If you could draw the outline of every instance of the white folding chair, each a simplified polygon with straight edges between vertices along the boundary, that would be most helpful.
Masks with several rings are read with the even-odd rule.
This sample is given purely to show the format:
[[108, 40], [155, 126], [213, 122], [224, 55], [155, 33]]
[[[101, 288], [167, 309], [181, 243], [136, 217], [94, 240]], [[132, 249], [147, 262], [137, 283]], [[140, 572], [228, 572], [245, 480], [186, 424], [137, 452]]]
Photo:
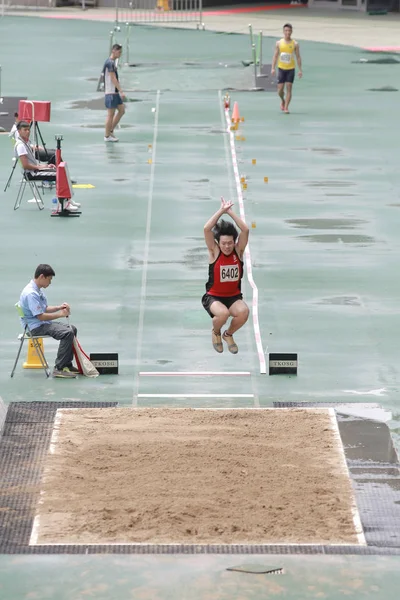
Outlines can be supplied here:
[[[18, 339], [20, 340], [20, 345], [17, 354], [15, 362], [11, 374], [11, 378], [13, 377], [16, 369], [17, 365], [22, 349], [25, 340], [30, 340], [39, 358], [41, 364], [45, 372], [47, 378], [51, 377], [50, 376], [50, 369], [47, 361], [44, 354], [41, 346], [38, 340], [42, 338], [48, 338], [52, 336], [35, 336], [30, 329], [28, 325], [25, 325], [24, 332], [18, 335]], [[18, 301], [15, 305], [17, 311], [20, 318], [24, 318], [24, 312]]]
[[29, 185], [34, 199], [39, 210], [43, 210], [45, 207], [39, 191], [37, 183], [34, 179], [30, 178], [28, 174], [24, 170], [22, 173], [22, 178], [20, 186], [16, 200], [14, 206], [14, 211], [20, 208], [21, 203], [25, 190], [26, 186]]

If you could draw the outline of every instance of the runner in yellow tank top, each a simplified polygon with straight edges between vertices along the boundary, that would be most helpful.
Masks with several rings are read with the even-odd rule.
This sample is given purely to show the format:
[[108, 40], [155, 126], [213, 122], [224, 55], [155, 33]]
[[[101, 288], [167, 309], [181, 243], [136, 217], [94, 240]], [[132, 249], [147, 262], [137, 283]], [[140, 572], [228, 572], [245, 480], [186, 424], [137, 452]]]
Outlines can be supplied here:
[[[302, 78], [302, 65], [298, 43], [291, 38], [292, 32], [292, 26], [286, 23], [283, 28], [284, 37], [280, 41], [276, 42], [275, 50], [272, 62], [271, 75], [275, 75], [276, 64], [278, 63], [278, 71], [277, 84], [278, 94], [281, 99], [281, 109], [284, 113], [289, 114], [288, 108], [291, 100], [293, 83], [295, 74], [295, 56], [299, 67], [298, 77]], [[285, 84], [286, 86], [286, 99], [285, 96]]]

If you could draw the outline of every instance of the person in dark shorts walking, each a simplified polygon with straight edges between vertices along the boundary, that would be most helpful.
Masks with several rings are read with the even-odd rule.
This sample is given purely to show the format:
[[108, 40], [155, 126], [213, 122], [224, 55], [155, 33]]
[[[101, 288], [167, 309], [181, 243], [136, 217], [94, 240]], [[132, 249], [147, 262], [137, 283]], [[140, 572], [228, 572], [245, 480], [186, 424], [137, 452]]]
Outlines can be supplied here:
[[[276, 65], [278, 62], [277, 86], [278, 94], [281, 100], [281, 109], [284, 113], [289, 114], [289, 106], [292, 95], [292, 88], [295, 76], [295, 56], [299, 67], [298, 77], [302, 78], [302, 63], [299, 48], [299, 44], [291, 38], [292, 32], [292, 26], [288, 22], [283, 28], [284, 37], [276, 43], [275, 50], [272, 61], [271, 74], [273, 77], [276, 73]], [[285, 85], [286, 87], [286, 98], [285, 95]]]
[[[120, 58], [122, 51], [122, 46], [118, 44], [113, 44], [111, 54], [104, 64], [103, 69], [104, 79], [105, 105], [107, 109], [107, 116], [106, 120], [104, 142], [119, 142], [118, 138], [114, 134], [114, 130], [125, 112], [125, 107], [123, 103], [124, 94], [119, 81], [116, 60]], [[116, 110], [117, 114], [115, 115]]]
[[[232, 211], [232, 203], [221, 198], [221, 207], [207, 222], [204, 227], [204, 234], [209, 256], [209, 276], [206, 286], [206, 292], [202, 298], [202, 305], [213, 320], [212, 343], [215, 350], [219, 353], [223, 352], [222, 338], [227, 344], [228, 350], [233, 354], [238, 354], [238, 347], [233, 338], [233, 334], [245, 324], [249, 315], [249, 308], [243, 300], [241, 289], [241, 281], [243, 274], [243, 255], [248, 242], [249, 229], [245, 222]], [[240, 234], [232, 222], [226, 221], [219, 218], [226, 213], [240, 229]], [[230, 317], [233, 319], [221, 337], [221, 329]]]

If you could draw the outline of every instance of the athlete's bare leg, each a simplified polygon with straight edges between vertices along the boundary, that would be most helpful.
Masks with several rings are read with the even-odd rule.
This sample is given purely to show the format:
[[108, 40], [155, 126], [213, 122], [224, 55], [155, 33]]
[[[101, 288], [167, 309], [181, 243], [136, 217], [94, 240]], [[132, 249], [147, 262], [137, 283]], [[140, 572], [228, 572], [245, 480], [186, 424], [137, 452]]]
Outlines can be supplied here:
[[232, 335], [238, 330], [247, 322], [249, 314], [249, 309], [246, 303], [242, 300], [238, 300], [229, 308], [229, 314], [233, 317], [229, 326], [227, 330], [228, 335]]
[[292, 83], [286, 83], [286, 98], [285, 103], [284, 112], [287, 113], [290, 111], [288, 110], [292, 95]]
[[113, 133], [116, 126], [117, 126], [122, 117], [125, 113], [125, 108], [124, 104], [120, 104], [117, 108], [117, 113], [113, 119], [112, 123], [112, 127], [111, 129]]
[[285, 99], [284, 88], [284, 84], [278, 84], [277, 87], [278, 94], [281, 100], [281, 110], [284, 110], [285, 106]]
[[212, 320], [213, 322], [213, 328], [216, 334], [220, 334], [221, 328], [226, 322], [230, 315], [229, 310], [222, 303], [215, 300], [211, 305], [210, 308], [211, 313], [214, 315]]
[[229, 310], [222, 303], [218, 301], [214, 301], [210, 307], [210, 312], [214, 315], [212, 321], [213, 321], [212, 340], [212, 344], [215, 350], [219, 353], [223, 353], [223, 347], [221, 333], [221, 327], [225, 324], [229, 317]]
[[109, 137], [110, 136], [113, 129], [113, 121], [115, 110], [116, 109], [107, 109], [107, 116], [105, 126], [105, 137]]
[[248, 318], [249, 314], [249, 309], [246, 304], [243, 300], [238, 300], [230, 307], [229, 312], [232, 317], [233, 317], [227, 330], [224, 332], [223, 337], [228, 346], [228, 350], [233, 354], [238, 354], [238, 347], [236, 343], [233, 338], [233, 334], [245, 324]]

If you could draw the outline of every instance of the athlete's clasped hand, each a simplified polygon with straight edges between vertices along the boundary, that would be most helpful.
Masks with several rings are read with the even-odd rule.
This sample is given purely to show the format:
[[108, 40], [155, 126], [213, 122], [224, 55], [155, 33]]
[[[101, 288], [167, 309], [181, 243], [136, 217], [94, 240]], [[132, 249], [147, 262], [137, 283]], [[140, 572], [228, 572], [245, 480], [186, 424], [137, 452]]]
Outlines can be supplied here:
[[223, 209], [223, 212], [226, 213], [231, 209], [234, 203], [224, 199], [225, 198], [221, 197], [221, 209]]

